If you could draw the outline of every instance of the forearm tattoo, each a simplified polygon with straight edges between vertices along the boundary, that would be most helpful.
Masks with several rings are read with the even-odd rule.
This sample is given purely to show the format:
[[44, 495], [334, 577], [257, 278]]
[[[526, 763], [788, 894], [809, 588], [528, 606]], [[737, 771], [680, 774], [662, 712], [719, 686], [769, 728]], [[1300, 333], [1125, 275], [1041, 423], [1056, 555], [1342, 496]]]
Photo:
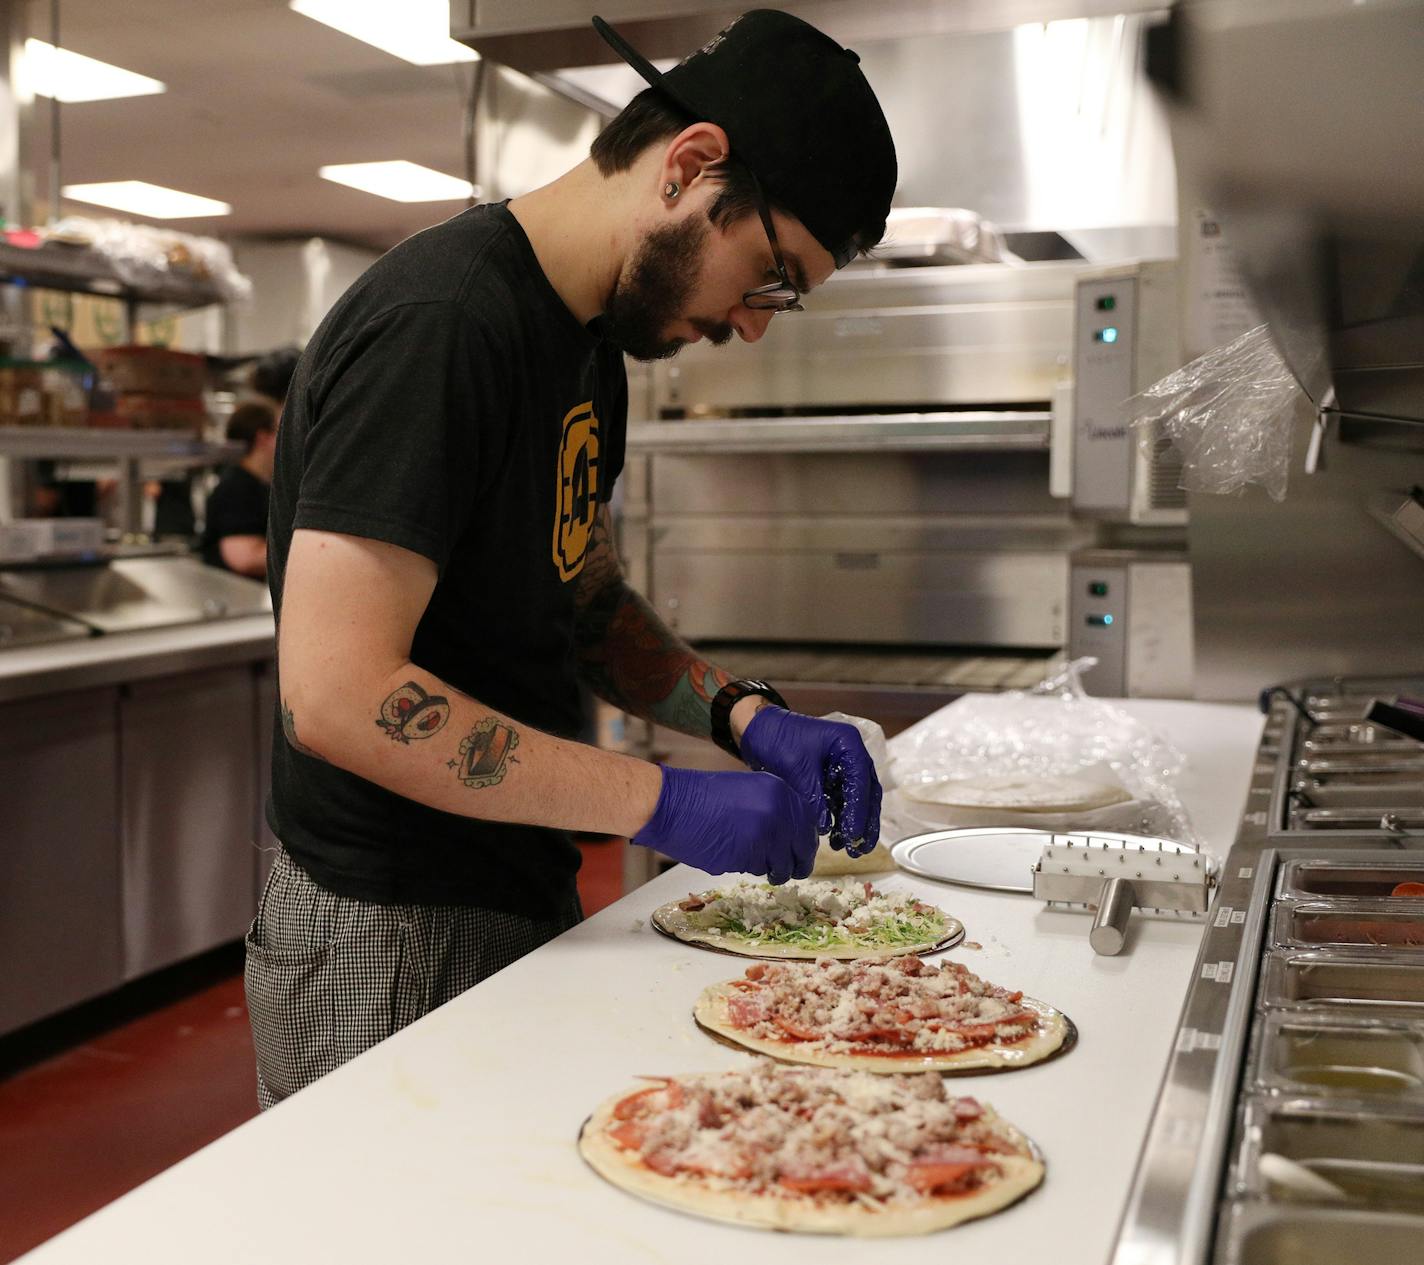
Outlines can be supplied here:
[[289, 705], [283, 700], [280, 706], [280, 714], [283, 733], [288, 744], [296, 751], [309, 757], [324, 761], [324, 757], [312, 749], [302, 744], [297, 736], [294, 715]]
[[578, 593], [575, 644], [580, 674], [598, 696], [632, 714], [692, 735], [706, 737], [710, 732], [710, 704], [717, 692], [732, 679], [730, 674], [705, 661], [663, 623], [649, 603], [624, 582], [604, 510], [597, 519]]
[[519, 732], [490, 715], [477, 723], [459, 745], [459, 758], [448, 762], [448, 767], [457, 771], [457, 776], [469, 788], [479, 790], [498, 784], [504, 779], [508, 765], [519, 762], [512, 754], [519, 742]]
[[412, 680], [391, 693], [382, 704], [376, 723], [394, 741], [407, 745], [411, 740], [428, 738], [443, 729], [449, 718], [449, 703], [445, 697], [430, 695]]

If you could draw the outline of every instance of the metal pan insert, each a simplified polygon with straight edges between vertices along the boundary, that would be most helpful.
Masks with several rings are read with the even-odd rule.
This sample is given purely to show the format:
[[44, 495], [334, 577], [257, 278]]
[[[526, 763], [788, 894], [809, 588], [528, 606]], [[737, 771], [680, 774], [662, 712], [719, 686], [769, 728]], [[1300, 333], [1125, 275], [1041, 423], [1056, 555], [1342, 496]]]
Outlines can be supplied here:
[[1375, 1021], [1275, 1012], [1266, 1016], [1257, 1048], [1253, 1080], [1261, 1089], [1301, 1095], [1378, 1098], [1424, 1102], [1424, 1024], [1407, 1020]]

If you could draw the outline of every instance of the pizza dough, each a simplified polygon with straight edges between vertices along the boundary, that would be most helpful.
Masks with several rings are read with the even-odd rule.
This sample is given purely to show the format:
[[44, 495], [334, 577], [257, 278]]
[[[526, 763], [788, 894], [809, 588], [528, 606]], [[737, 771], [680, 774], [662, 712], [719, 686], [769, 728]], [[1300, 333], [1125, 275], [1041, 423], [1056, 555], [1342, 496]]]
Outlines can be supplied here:
[[1000, 809], [1015, 813], [1044, 813], [1089, 812], [1125, 802], [1133, 797], [1122, 787], [1070, 776], [1040, 777], [1025, 775], [1003, 775], [955, 779], [899, 787], [901, 794], [913, 803], [976, 809]]
[[748, 1050], [786, 1061], [821, 1067], [854, 1069], [878, 1073], [905, 1073], [917, 1071], [960, 1072], [998, 1071], [1029, 1066], [1048, 1059], [1076, 1040], [1076, 1031], [1063, 1013], [1042, 1002], [1024, 997], [1021, 1004], [1041, 1017], [1039, 1026], [1031, 1036], [1004, 1046], [987, 1045], [953, 1053], [914, 1055], [880, 1055], [828, 1050], [822, 1043], [809, 1041], [779, 1041], [756, 1036], [732, 1023], [728, 1004], [735, 987], [730, 981], [707, 986], [694, 1006], [695, 1021], [707, 1031]]
[[832, 849], [827, 839], [822, 838], [820, 842], [812, 874], [816, 878], [839, 876], [853, 874], [885, 872], [896, 868], [888, 845], [883, 841], [870, 852], [858, 857], [852, 857], [843, 849]]
[[[710, 904], [716, 899], [734, 900], [740, 908], [755, 899], [765, 901], [768, 921], [777, 917], [778, 902], [827, 900], [828, 895], [841, 894], [846, 904], [867, 903], [862, 893], [869, 883], [836, 884], [806, 879], [773, 888], [770, 884], [743, 882], [693, 898], [660, 906], [650, 917], [655, 928], [681, 941], [747, 957], [809, 960], [828, 958], [839, 960], [878, 959], [930, 952], [956, 944], [964, 937], [963, 923], [905, 894], [871, 891], [874, 902], [896, 907], [924, 921], [926, 928], [924, 938], [877, 945], [871, 939], [813, 946], [751, 937], [745, 932], [709, 924], [710, 909], [694, 911], [683, 907], [695, 898]], [[926, 916], [916, 913], [914, 907], [930, 911]]]
[[[933, 1232], [997, 1212], [1014, 1203], [1041, 1183], [1046, 1168], [1030, 1140], [988, 1107], [974, 1104], [986, 1132], [991, 1132], [1004, 1150], [991, 1156], [990, 1177], [977, 1187], [955, 1194], [901, 1194], [878, 1200], [862, 1194], [803, 1194], [773, 1186], [759, 1189], [734, 1179], [681, 1171], [664, 1173], [647, 1166], [639, 1152], [615, 1141], [609, 1131], [618, 1127], [617, 1108], [638, 1091], [630, 1089], [602, 1103], [584, 1125], [579, 1138], [580, 1153], [594, 1170], [614, 1185], [656, 1203], [718, 1221], [784, 1231], [876, 1237], [901, 1236]], [[781, 1069], [788, 1075], [846, 1078], [844, 1102], [850, 1111], [859, 1111], [857, 1073]], [[712, 1076], [679, 1078], [684, 1085], [711, 1080]]]

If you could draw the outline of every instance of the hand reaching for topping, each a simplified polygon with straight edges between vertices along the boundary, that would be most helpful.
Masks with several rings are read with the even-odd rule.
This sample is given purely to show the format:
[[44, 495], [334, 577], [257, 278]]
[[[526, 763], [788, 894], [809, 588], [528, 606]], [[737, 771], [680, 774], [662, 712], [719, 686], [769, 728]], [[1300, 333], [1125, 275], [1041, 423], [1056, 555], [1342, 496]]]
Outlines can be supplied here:
[[768, 773], [702, 772], [664, 766], [662, 787], [653, 816], [632, 840], [710, 873], [741, 872], [767, 876], [774, 885], [810, 876], [817, 848], [816, 821], [811, 803], [783, 780]]
[[831, 846], [858, 857], [875, 848], [880, 832], [881, 789], [871, 757], [858, 730], [850, 724], [810, 717], [767, 705], [756, 712], [739, 741], [742, 757], [751, 769], [768, 771], [783, 779], [811, 804], [820, 833], [829, 833]]

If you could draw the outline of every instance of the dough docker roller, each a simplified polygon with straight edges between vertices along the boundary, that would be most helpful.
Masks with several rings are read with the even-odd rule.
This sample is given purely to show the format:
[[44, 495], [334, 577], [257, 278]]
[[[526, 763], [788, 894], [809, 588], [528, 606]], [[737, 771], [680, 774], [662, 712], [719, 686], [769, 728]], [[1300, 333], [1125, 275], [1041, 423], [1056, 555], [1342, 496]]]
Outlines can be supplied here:
[[900, 868], [928, 879], [987, 890], [1031, 895], [1051, 906], [1093, 910], [1096, 915], [1088, 938], [1096, 953], [1112, 956], [1122, 951], [1128, 919], [1134, 906], [1147, 912], [1205, 915], [1216, 885], [1218, 864], [1189, 845], [1153, 837], [1108, 831], [1053, 831], [1033, 827], [954, 827], [907, 837], [892, 845], [891, 856]]
[[1097, 831], [1089, 833], [1044, 832], [1046, 844], [1032, 874], [1034, 896], [1053, 905], [1082, 906], [1096, 912], [1088, 938], [1096, 953], [1107, 956], [1118, 954], [1124, 946], [1128, 921], [1134, 907], [1156, 913], [1206, 914], [1216, 882], [1216, 867], [1212, 860], [1186, 844], [1142, 836]]

